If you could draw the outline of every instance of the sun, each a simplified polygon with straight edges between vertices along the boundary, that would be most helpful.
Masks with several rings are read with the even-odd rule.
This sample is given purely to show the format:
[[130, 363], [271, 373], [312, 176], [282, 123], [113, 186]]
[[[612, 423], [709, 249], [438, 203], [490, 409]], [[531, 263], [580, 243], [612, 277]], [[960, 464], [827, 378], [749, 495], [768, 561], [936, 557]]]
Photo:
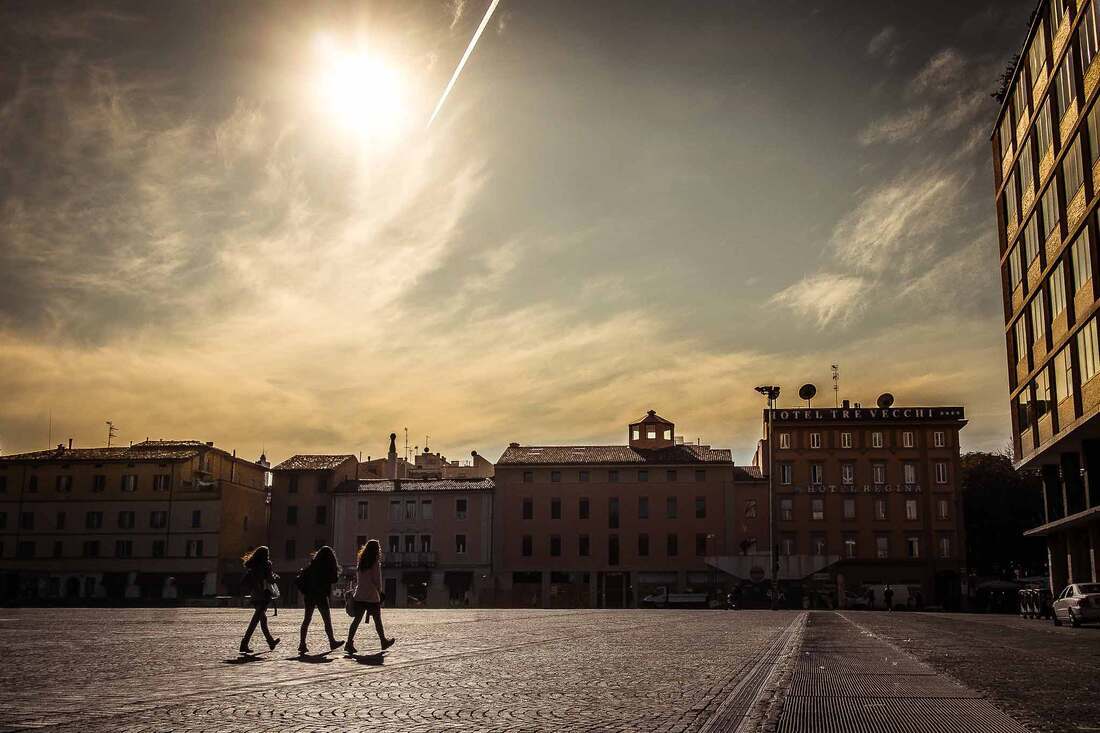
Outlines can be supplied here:
[[405, 85], [399, 72], [378, 55], [372, 53], [362, 44], [349, 48], [341, 48], [330, 37], [320, 37], [317, 44], [319, 62], [315, 82], [320, 115], [366, 142], [385, 142], [394, 140], [406, 126], [406, 104]]

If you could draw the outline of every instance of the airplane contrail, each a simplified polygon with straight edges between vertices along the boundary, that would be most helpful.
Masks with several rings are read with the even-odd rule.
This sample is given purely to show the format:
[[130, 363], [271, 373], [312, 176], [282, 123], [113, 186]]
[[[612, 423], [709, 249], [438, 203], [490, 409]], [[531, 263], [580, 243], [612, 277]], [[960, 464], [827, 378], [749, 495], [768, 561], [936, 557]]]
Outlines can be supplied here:
[[471, 40], [455, 70], [449, 82], [443, 92], [426, 126], [430, 127], [439, 112], [472, 52], [486, 26], [500, 1], [501, 0], [492, 0], [481, 22]]

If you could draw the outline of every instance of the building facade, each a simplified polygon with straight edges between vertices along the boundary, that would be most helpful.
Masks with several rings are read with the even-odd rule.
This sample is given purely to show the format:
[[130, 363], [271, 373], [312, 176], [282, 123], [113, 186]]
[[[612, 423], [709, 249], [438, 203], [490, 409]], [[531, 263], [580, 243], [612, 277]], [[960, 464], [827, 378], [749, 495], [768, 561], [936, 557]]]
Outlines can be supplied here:
[[734, 481], [734, 466], [730, 450], [682, 443], [675, 435], [675, 425], [652, 412], [628, 427], [627, 445], [595, 446], [522, 446], [513, 442], [496, 462], [496, 493], [493, 536], [497, 604], [532, 607], [633, 607], [663, 587], [673, 592], [691, 590], [712, 592], [720, 582], [719, 573], [706, 558], [728, 553], [727, 503]]
[[[775, 541], [783, 580], [793, 581], [787, 591], [792, 603], [844, 608], [874, 595], [881, 605], [884, 585], [892, 585], [898, 600], [908, 596], [926, 605], [959, 608], [966, 574], [963, 504], [959, 488], [960, 470], [959, 432], [966, 423], [962, 407], [912, 407], [866, 408], [844, 404], [842, 408], [780, 409], [764, 411], [765, 437], [756, 456], [763, 474], [772, 473], [776, 520]], [[767, 460], [769, 432], [772, 442], [770, 467]]]
[[378, 539], [383, 549], [383, 583], [388, 603], [397, 607], [416, 606], [439, 607], [492, 605], [492, 525], [494, 490], [493, 478], [479, 479], [365, 479], [344, 481], [334, 492], [334, 549], [341, 564], [349, 573], [355, 567], [357, 550], [370, 539]]
[[992, 137], [993, 159], [1013, 436], [1017, 469], [1042, 471], [1046, 521], [1026, 534], [1047, 537], [1052, 590], [1057, 594], [1067, 582], [1098, 581], [1097, 555], [1100, 551], [1100, 378], [1100, 339], [1097, 332], [1098, 268], [1097, 190], [1100, 185], [1100, 107], [1096, 106], [1100, 81], [1098, 3], [1079, 0], [1048, 0], [1039, 4], [1019, 60], [1008, 86]]
[[266, 540], [267, 514], [264, 468], [200, 441], [145, 441], [128, 447], [75, 448], [59, 445], [56, 449], [0, 457], [0, 573], [4, 577], [3, 594], [6, 599], [47, 599], [64, 600], [169, 599], [209, 596], [234, 592], [241, 576], [240, 555]]

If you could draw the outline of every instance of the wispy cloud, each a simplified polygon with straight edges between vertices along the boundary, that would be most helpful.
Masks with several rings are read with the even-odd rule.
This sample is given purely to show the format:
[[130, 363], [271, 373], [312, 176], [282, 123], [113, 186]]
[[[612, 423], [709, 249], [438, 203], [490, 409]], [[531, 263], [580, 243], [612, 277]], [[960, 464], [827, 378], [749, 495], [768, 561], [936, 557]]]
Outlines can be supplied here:
[[863, 293], [866, 284], [862, 277], [827, 273], [823, 273], [808, 277], [786, 288], [773, 296], [770, 302], [788, 307], [801, 317], [813, 319], [819, 327], [824, 327], [835, 321], [844, 322], [858, 314], [865, 304]]
[[900, 45], [897, 41], [897, 29], [891, 25], [887, 25], [875, 34], [870, 40], [867, 46], [866, 52], [869, 57], [882, 60], [888, 66], [893, 65], [897, 61], [900, 51]]

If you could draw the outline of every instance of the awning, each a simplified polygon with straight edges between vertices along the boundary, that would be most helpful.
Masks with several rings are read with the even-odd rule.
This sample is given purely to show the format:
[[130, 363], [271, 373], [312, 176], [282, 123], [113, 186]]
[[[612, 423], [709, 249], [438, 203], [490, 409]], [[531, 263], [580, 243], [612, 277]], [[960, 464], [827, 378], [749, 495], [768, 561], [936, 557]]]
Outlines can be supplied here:
[[1046, 536], [1096, 522], [1100, 522], [1100, 505], [1086, 510], [1040, 526], [1024, 532], [1024, 536]]
[[[766, 552], [745, 555], [715, 556], [704, 558], [708, 565], [735, 577], [760, 582], [770, 577], [769, 566], [769, 556]], [[801, 580], [821, 571], [841, 560], [840, 555], [793, 555], [778, 557], [778, 580]]]

